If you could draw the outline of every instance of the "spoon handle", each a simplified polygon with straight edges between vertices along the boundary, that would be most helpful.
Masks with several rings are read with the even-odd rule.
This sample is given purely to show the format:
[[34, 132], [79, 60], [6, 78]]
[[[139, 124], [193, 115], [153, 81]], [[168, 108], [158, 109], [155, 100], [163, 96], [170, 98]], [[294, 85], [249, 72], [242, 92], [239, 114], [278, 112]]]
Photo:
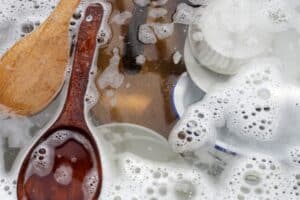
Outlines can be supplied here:
[[103, 7], [99, 4], [94, 4], [89, 6], [86, 10], [85, 16], [80, 26], [78, 34], [78, 38], [76, 46], [73, 64], [71, 77], [67, 96], [65, 105], [60, 116], [52, 128], [59, 128], [62, 126], [71, 126], [89, 132], [85, 121], [84, 114], [84, 99], [88, 83], [89, 75], [90, 70], [93, 63], [94, 54], [96, 46], [97, 34], [101, 24], [103, 13]]

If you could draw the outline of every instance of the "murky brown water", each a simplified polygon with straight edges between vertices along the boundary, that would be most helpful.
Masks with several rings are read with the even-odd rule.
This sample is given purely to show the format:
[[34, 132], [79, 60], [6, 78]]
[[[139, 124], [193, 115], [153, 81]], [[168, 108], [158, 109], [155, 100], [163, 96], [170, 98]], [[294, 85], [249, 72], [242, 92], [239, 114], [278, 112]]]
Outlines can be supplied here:
[[[105, 94], [105, 89], [100, 91], [100, 99], [98, 103], [92, 111], [94, 117], [98, 120], [97, 124], [103, 124], [113, 122], [127, 122], [142, 125], [152, 129], [167, 137], [169, 132], [176, 120], [176, 113], [172, 101], [172, 95], [174, 86], [180, 74], [185, 71], [185, 66], [183, 60], [177, 65], [173, 63], [173, 55], [177, 50], [183, 54], [183, 50], [187, 29], [185, 25], [177, 24], [171, 37], [160, 41], [153, 45], [143, 45], [137, 38], [138, 26], [147, 22], [153, 22], [153, 19], [147, 17], [147, 8], [141, 9], [134, 5], [132, 1], [111, 1], [113, 6], [113, 14], [127, 10], [132, 12], [134, 17], [129, 20], [129, 24], [119, 25], [111, 23], [113, 34], [112, 40], [105, 49], [100, 49], [98, 65], [100, 73], [108, 66], [112, 53], [112, 48], [119, 47], [122, 58], [120, 68], [125, 75], [125, 79], [121, 87], [115, 90], [116, 100], [116, 104], [111, 106], [110, 101]], [[167, 23], [172, 21], [172, 17], [176, 10], [177, 4], [183, 1], [169, 1], [165, 7], [169, 10], [167, 15], [155, 21]], [[147, 58], [146, 63], [141, 66], [136, 65], [135, 57], [142, 54]]]

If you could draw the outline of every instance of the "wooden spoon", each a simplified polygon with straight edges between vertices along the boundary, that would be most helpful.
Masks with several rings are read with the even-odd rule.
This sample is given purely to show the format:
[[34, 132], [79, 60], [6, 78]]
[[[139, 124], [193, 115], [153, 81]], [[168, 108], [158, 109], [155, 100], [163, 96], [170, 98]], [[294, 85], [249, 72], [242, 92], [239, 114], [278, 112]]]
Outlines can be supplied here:
[[56, 9], [46, 21], [36, 30], [18, 42], [10, 49], [6, 52], [0, 60], [0, 104], [7, 107], [12, 112], [22, 115], [31, 115], [40, 111], [48, 105], [53, 100], [60, 90], [63, 84], [65, 72], [68, 63], [70, 50], [69, 37], [69, 26], [70, 18], [81, 0], [61, 0]]
[[48, 129], [28, 153], [21, 167], [17, 184], [17, 192], [19, 200], [65, 200], [69, 199], [71, 200], [96, 199], [100, 193], [102, 173], [99, 152], [94, 139], [85, 121], [84, 112], [84, 98], [87, 87], [90, 69], [93, 62], [93, 58], [96, 46], [97, 33], [102, 20], [103, 8], [100, 4], [93, 4], [88, 7], [83, 21], [80, 26], [76, 47], [72, 73], [66, 102], [62, 112], [55, 123]]

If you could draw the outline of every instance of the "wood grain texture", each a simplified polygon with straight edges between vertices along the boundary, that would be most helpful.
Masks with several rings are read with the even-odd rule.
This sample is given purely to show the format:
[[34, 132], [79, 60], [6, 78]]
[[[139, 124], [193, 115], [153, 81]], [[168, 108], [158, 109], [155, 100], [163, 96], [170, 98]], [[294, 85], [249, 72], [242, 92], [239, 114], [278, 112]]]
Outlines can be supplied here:
[[[96, 192], [92, 199], [97, 199], [101, 191], [102, 172], [101, 163], [98, 148], [85, 120], [84, 113], [84, 99], [88, 83], [89, 74], [93, 61], [96, 45], [97, 34], [101, 24], [103, 13], [103, 9], [101, 5], [97, 4], [93, 4], [88, 7], [86, 11], [85, 18], [81, 24], [79, 30], [77, 43], [69, 88], [65, 105], [61, 114], [56, 121], [44, 134], [33, 147], [25, 159], [20, 170], [17, 185], [18, 199], [21, 200], [25, 199], [30, 200], [84, 200], [82, 185], [84, 178], [92, 166], [96, 168], [98, 173], [99, 181]], [[53, 169], [51, 173], [45, 177], [39, 177], [35, 175], [30, 176], [26, 181], [25, 178], [26, 172], [31, 169], [28, 168], [33, 150], [40, 144], [59, 130], [67, 130], [74, 134], [80, 134], [89, 141], [95, 153], [96, 163], [92, 163], [91, 155], [86, 151], [85, 146], [73, 140], [68, 141], [55, 149], [55, 155], [59, 155], [63, 155], [63, 160], [59, 159], [55, 156], [55, 161]], [[67, 186], [60, 186], [53, 178], [54, 171], [61, 163], [66, 163], [73, 166], [73, 181]], [[75, 164], [70, 161], [74, 155], [81, 160]], [[91, 21], [86, 21], [88, 15]]]
[[32, 115], [42, 110], [53, 100], [60, 90], [63, 84], [65, 75], [65, 71], [68, 64], [70, 47], [69, 36], [69, 22], [80, 1], [81, 0], [61, 0], [54, 12], [50, 16], [38, 29], [19, 41], [10, 49], [6, 52], [0, 60], [0, 104], [7, 107], [12, 112], [22, 115]]

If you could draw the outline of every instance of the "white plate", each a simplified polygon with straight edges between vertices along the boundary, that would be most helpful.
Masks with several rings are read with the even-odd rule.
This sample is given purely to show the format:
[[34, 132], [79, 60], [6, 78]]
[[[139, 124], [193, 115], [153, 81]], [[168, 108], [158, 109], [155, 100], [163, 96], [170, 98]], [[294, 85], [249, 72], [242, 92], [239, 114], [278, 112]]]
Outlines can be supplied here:
[[188, 74], [185, 71], [180, 77], [174, 89], [173, 96], [173, 100], [176, 111], [180, 118], [182, 116], [184, 112], [188, 107], [189, 106], [194, 103], [201, 100], [205, 95], [205, 92], [198, 88], [193, 82], [190, 78]]

